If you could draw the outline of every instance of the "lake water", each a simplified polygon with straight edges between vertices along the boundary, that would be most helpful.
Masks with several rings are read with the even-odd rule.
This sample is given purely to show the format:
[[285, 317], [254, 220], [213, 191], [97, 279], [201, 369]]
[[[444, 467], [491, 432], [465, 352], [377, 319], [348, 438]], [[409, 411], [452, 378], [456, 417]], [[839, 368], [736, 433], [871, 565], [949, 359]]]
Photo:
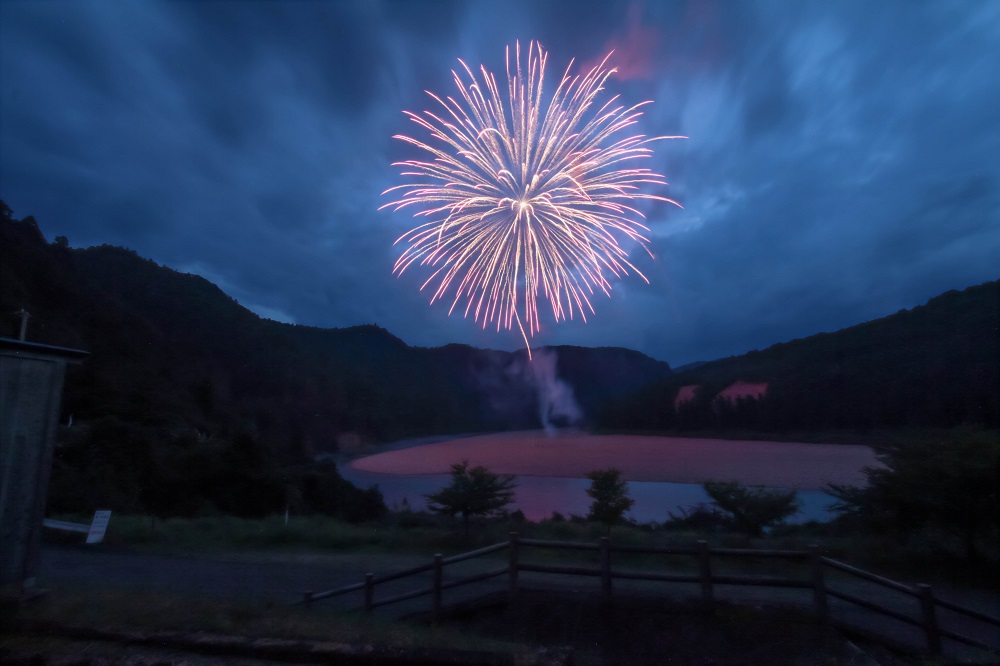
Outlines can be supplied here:
[[[517, 476], [516, 500], [511, 509], [520, 509], [529, 520], [538, 520], [550, 517], [555, 510], [567, 517], [574, 514], [583, 516], [587, 514], [591, 500], [585, 493], [591, 482], [586, 479], [551, 477]], [[662, 522], [668, 519], [670, 511], [677, 515], [680, 510], [702, 503], [707, 503], [709, 499], [700, 485], [662, 482], [628, 482], [630, 495], [636, 501], [628, 516], [640, 522]], [[361, 487], [378, 485], [390, 509], [401, 508], [404, 498], [415, 511], [426, 508], [424, 495], [438, 491], [450, 483], [450, 474], [409, 475], [393, 475], [359, 471], [342, 464], [339, 469], [344, 478]], [[809, 490], [798, 490], [801, 510], [787, 522], [800, 523], [811, 520], [824, 521], [834, 517], [827, 507], [834, 499], [823, 491]]]
[[[549, 517], [557, 511], [567, 517], [571, 515], [586, 515], [591, 501], [585, 492], [590, 485], [589, 479], [526, 475], [516, 475], [515, 501], [511, 509], [519, 509], [531, 520], [540, 520]], [[450, 474], [390, 474], [359, 470], [351, 466], [348, 461], [341, 459], [338, 466], [342, 477], [361, 487], [378, 486], [391, 510], [401, 508], [405, 500], [413, 510], [423, 510], [426, 506], [425, 495], [439, 490], [450, 483]], [[641, 481], [629, 481], [629, 492], [635, 503], [629, 515], [639, 522], [663, 522], [683, 510], [710, 501], [700, 484]], [[835, 500], [829, 495], [819, 490], [799, 489], [798, 494], [801, 510], [788, 522], [800, 523], [812, 520], [825, 521], [835, 516], [828, 507]], [[418, 447], [440, 441], [446, 438], [424, 438], [399, 442], [386, 448], [380, 447], [380, 451]]]

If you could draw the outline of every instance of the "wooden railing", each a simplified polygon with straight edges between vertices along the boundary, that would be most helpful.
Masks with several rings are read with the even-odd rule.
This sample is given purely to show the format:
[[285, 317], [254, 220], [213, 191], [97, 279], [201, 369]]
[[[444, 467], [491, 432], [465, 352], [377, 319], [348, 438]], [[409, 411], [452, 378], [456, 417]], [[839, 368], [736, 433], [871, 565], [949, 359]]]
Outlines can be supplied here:
[[[503, 542], [476, 550], [448, 557], [438, 554], [434, 555], [431, 563], [379, 576], [367, 572], [362, 582], [322, 592], [305, 591], [302, 602], [307, 605], [317, 601], [347, 594], [354, 591], [363, 590], [363, 607], [365, 611], [370, 611], [377, 607], [408, 600], [432, 594], [432, 611], [436, 615], [440, 614], [442, 607], [442, 594], [444, 590], [486, 580], [507, 574], [511, 568], [506, 565], [500, 568], [450, 581], [444, 582], [444, 567], [453, 564], [504, 550], [509, 548], [509, 542]], [[377, 585], [425, 573], [429, 571], [433, 571], [433, 581], [431, 586], [387, 598], [376, 600], [375, 591]]]
[[[699, 584], [701, 600], [708, 608], [716, 601], [715, 585], [732, 585], [810, 590], [816, 617], [824, 622], [837, 622], [831, 615], [829, 598], [835, 598], [922, 629], [927, 653], [942, 653], [942, 637], [994, 653], [1000, 648], [942, 627], [937, 618], [938, 607], [1000, 629], [1000, 619], [936, 597], [928, 584], [910, 586], [823, 556], [818, 546], [812, 545], [806, 550], [778, 550], [711, 548], [706, 541], [699, 541], [693, 546], [614, 546], [606, 536], [594, 543], [525, 539], [512, 532], [507, 541], [449, 557], [436, 553], [430, 563], [379, 576], [367, 572], [361, 582], [322, 592], [305, 591], [302, 603], [307, 604], [363, 590], [363, 609], [369, 612], [377, 607], [431, 595], [431, 610], [436, 617], [442, 612], [442, 591], [507, 575], [508, 594], [513, 598], [520, 588], [519, 574], [523, 572], [595, 577], [599, 579], [601, 598], [609, 601], [613, 596], [613, 580], [623, 580]], [[808, 563], [808, 577], [794, 578], [754, 575], [723, 575], [713, 571], [713, 558], [754, 559], [781, 559]], [[873, 583], [916, 599], [918, 604], [916, 617], [830, 585], [834, 582], [827, 574], [828, 569]], [[612, 566], [612, 554], [688, 556], [694, 558], [697, 572], [616, 570]], [[522, 562], [522, 552], [532, 548], [597, 552], [597, 564], [589, 566]], [[454, 580], [444, 581], [445, 566], [503, 551], [508, 551], [508, 562], [504, 566]], [[431, 586], [376, 600], [376, 586], [428, 572], [433, 573]]]

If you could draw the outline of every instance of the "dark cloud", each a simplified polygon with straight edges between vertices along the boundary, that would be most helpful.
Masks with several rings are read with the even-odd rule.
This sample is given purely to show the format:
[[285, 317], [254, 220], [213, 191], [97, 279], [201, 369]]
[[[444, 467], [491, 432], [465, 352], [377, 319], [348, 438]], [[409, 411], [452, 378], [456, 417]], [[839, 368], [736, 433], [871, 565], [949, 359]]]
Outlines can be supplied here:
[[832, 330], [915, 305], [939, 292], [997, 278], [995, 257], [1000, 255], [1000, 133], [995, 113], [1000, 97], [992, 56], [1000, 45], [1000, 11], [994, 3], [822, 2], [608, 2], [604, 0], [488, 3], [455, 1], [150, 2], [69, 1], [0, 3], [0, 194], [19, 215], [35, 214], [49, 236], [67, 235], [73, 245], [117, 242], [175, 268], [201, 273], [258, 313], [321, 327], [379, 323], [414, 345], [455, 342], [516, 349], [519, 334], [484, 330], [419, 292], [420, 272], [393, 278], [394, 241], [412, 221], [406, 213], [377, 212], [383, 190], [401, 182], [391, 162], [413, 156], [393, 135], [420, 131], [401, 112], [432, 107], [425, 90], [454, 95], [450, 72], [461, 58], [503, 74], [505, 46], [537, 38], [549, 51], [552, 82], [572, 58], [590, 64], [615, 48], [621, 73], [607, 88], [629, 102], [655, 99], [635, 129], [651, 135], [687, 134], [690, 139], [659, 143], [650, 165], [669, 176], [668, 194], [686, 206], [646, 205], [655, 259], [633, 253], [650, 286], [633, 277], [615, 285], [613, 298], [596, 297], [589, 323], [546, 324], [538, 344], [627, 345], [677, 364], [731, 354], [824, 330]]

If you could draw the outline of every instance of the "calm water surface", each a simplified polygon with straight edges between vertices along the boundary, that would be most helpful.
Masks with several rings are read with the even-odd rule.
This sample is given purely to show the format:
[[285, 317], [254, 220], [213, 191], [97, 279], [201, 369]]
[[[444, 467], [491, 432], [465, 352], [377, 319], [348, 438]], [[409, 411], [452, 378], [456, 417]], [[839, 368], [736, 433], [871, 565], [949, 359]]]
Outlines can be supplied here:
[[[591, 482], [586, 479], [532, 476], [517, 476], [514, 509], [520, 509], [530, 521], [549, 517], [557, 511], [567, 517], [571, 515], [586, 515], [591, 501], [585, 493]], [[344, 478], [361, 487], [378, 486], [391, 510], [401, 508], [405, 499], [413, 510], [423, 510], [426, 506], [425, 495], [439, 490], [450, 483], [450, 474], [403, 475], [385, 474], [355, 470], [345, 459], [339, 459], [337, 467]], [[678, 514], [682, 510], [710, 501], [700, 485], [662, 482], [628, 482], [630, 494], [635, 501], [629, 516], [639, 522], [666, 521], [671, 513]], [[828, 508], [834, 499], [825, 492], [814, 490], [798, 490], [800, 510], [789, 522], [800, 523], [812, 520], [823, 521], [831, 519], [834, 515]], [[398, 442], [387, 448], [380, 447], [379, 451], [409, 448], [450, 438], [436, 437]]]

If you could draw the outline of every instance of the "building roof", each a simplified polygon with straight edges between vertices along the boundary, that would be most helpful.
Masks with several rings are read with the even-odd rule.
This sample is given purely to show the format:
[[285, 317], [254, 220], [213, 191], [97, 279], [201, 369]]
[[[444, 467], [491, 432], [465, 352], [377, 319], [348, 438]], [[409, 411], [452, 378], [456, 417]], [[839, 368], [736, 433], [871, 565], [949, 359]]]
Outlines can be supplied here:
[[72, 361], [79, 361], [91, 354], [87, 351], [26, 341], [10, 338], [0, 337], [0, 352], [29, 354], [35, 356], [43, 356], [56, 357]]

